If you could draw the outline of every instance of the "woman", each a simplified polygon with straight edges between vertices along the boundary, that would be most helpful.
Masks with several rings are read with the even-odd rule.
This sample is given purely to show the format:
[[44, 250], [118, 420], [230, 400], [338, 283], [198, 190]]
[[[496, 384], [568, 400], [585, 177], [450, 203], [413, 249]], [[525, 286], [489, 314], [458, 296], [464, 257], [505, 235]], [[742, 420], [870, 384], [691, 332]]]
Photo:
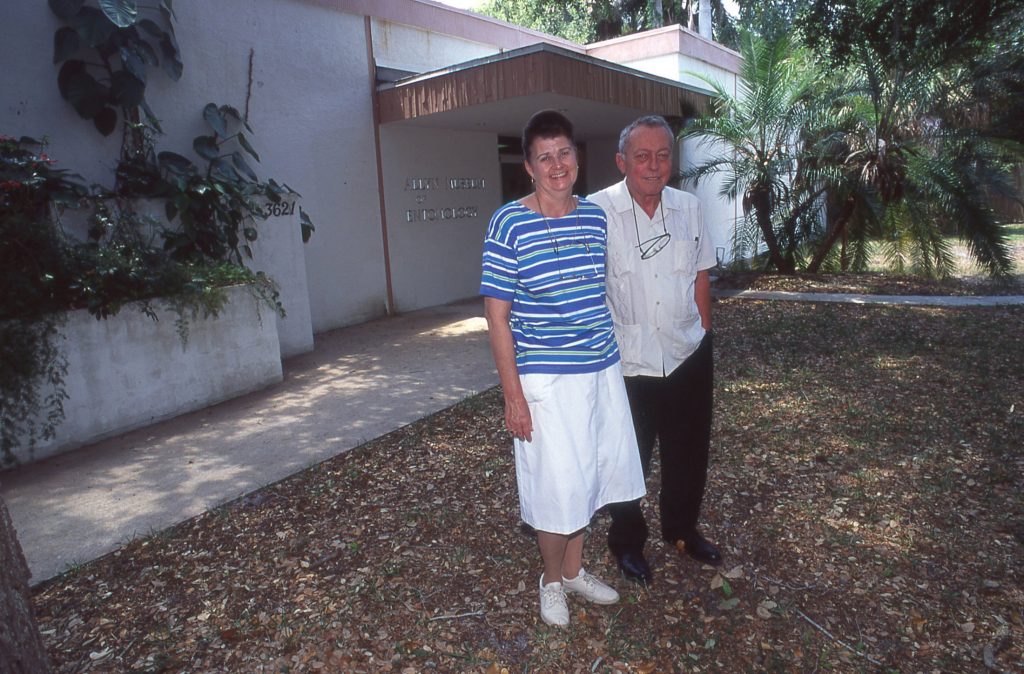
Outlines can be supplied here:
[[506, 426], [514, 438], [516, 471], [522, 520], [535, 529], [544, 569], [539, 581], [541, 618], [548, 624], [563, 626], [570, 622], [565, 593], [576, 593], [597, 604], [612, 604], [620, 599], [616, 591], [585, 571], [582, 564], [583, 531], [598, 508], [606, 504], [640, 498], [646, 489], [626, 399], [610, 313], [605, 304], [605, 252], [607, 223], [604, 212], [590, 201], [574, 196], [572, 190], [579, 170], [571, 122], [556, 111], [540, 111], [529, 120], [522, 135], [525, 168], [536, 188], [532, 194], [499, 208], [492, 217], [485, 239], [481, 288], [491, 347], [504, 393]]

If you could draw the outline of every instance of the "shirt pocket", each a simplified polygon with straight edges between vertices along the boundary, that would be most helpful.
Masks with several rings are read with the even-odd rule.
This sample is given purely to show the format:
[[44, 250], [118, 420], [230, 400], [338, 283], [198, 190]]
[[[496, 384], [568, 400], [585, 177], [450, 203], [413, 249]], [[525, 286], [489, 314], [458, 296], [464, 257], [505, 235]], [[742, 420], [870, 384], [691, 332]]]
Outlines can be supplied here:
[[673, 337], [670, 350], [672, 358], [679, 361], [684, 361], [694, 352], [699, 345], [704, 333], [699, 314], [694, 306], [693, 311], [687, 316], [673, 322]]
[[672, 249], [673, 251], [673, 271], [679, 276], [691, 276], [696, 274], [697, 260], [699, 249], [699, 240], [687, 234], [677, 237], [681, 240], [676, 241], [674, 236]]

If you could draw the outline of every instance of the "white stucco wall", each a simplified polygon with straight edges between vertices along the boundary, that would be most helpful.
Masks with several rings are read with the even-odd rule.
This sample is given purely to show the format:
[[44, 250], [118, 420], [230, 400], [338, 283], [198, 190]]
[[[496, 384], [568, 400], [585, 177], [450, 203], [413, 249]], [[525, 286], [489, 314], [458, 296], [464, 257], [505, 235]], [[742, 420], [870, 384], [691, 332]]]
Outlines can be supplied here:
[[372, 26], [374, 57], [379, 66], [399, 69], [419, 73], [441, 69], [452, 65], [498, 53], [498, 47], [381, 19], [373, 19]]
[[384, 125], [381, 135], [393, 292], [397, 311], [408, 311], [472, 296], [478, 294], [483, 239], [490, 216], [500, 204], [501, 190], [497, 139], [494, 134], [432, 129], [426, 134], [422, 128], [400, 124]]
[[[156, 140], [157, 150], [170, 150], [190, 156], [193, 137], [208, 132], [200, 114], [205, 103], [229, 104], [244, 112], [248, 102], [251, 141], [263, 160], [253, 167], [259, 175], [287, 183], [303, 194], [302, 204], [317, 225], [314, 239], [304, 249], [311, 327], [318, 332], [383, 314], [386, 294], [378, 200], [369, 75], [363, 17], [302, 0], [220, 0], [216, 3], [181, 3], [175, 9], [178, 19], [174, 26], [184, 65], [183, 78], [174, 83], [158, 70], [151, 71], [146, 96], [166, 132]], [[61, 25], [44, 2], [4, 3], [0, 9], [0, 62], [10, 66], [0, 80], [0, 133], [50, 138], [50, 153], [62, 166], [110, 187], [121, 140], [120, 129], [105, 139], [61, 98], [55, 82], [59, 68], [52, 63], [53, 33]]]
[[246, 287], [228, 289], [229, 301], [216, 318], [189, 319], [187, 339], [183, 345], [176, 327], [177, 313], [157, 308], [158, 321], [154, 321], [132, 305], [126, 306], [115, 316], [100, 321], [84, 310], [69, 312], [62, 347], [67, 359], [65, 417], [53, 439], [39, 443], [31, 453], [25, 446], [14, 451], [22, 462], [36, 460], [262, 388], [282, 379], [280, 349], [272, 310], [258, 303]]
[[285, 308], [285, 316], [276, 315], [275, 319], [280, 343], [281, 357], [285, 358], [314, 350], [314, 345], [304, 251], [301, 232], [300, 215], [301, 199], [293, 195], [284, 198], [278, 205], [266, 204], [271, 216], [259, 224], [259, 238], [251, 244], [253, 259], [246, 264], [254, 270], [261, 271], [274, 280], [278, 287], [279, 300]]

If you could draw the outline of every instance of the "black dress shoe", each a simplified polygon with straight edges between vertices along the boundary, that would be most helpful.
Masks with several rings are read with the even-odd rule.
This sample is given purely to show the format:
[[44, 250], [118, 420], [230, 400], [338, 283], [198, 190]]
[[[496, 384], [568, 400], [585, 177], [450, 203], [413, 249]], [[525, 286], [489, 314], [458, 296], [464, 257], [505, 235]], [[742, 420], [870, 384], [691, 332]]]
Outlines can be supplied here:
[[718, 567], [722, 562], [722, 558], [721, 554], [717, 548], [705, 539], [698, 533], [696, 533], [684, 540], [682, 539], [676, 541], [675, 546], [680, 551], [703, 563]]
[[628, 551], [616, 555], [617, 562], [621, 571], [626, 578], [635, 582], [648, 586], [653, 582], [653, 575], [651, 569], [642, 552], [636, 551]]

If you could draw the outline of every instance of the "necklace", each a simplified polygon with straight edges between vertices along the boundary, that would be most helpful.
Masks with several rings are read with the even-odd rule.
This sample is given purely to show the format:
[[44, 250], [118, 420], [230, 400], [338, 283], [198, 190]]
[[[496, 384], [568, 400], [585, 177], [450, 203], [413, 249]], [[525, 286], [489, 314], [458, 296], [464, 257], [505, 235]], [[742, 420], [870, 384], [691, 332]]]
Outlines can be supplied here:
[[[573, 196], [576, 225], [576, 230], [577, 236], [574, 242], [582, 245], [590, 259], [594, 277], [598, 274], [596, 263], [594, 260], [589, 244], [584, 235], [580, 224], [579, 207], [578, 200]], [[537, 196], [537, 211], [541, 216], [544, 222], [556, 259], [556, 263], [558, 267], [560, 279], [564, 280], [566, 277], [562, 270], [561, 260], [559, 248], [557, 241], [552, 232], [548, 218], [543, 212], [539, 196]], [[577, 273], [569, 276], [568, 278], [584, 278], [586, 275]]]

